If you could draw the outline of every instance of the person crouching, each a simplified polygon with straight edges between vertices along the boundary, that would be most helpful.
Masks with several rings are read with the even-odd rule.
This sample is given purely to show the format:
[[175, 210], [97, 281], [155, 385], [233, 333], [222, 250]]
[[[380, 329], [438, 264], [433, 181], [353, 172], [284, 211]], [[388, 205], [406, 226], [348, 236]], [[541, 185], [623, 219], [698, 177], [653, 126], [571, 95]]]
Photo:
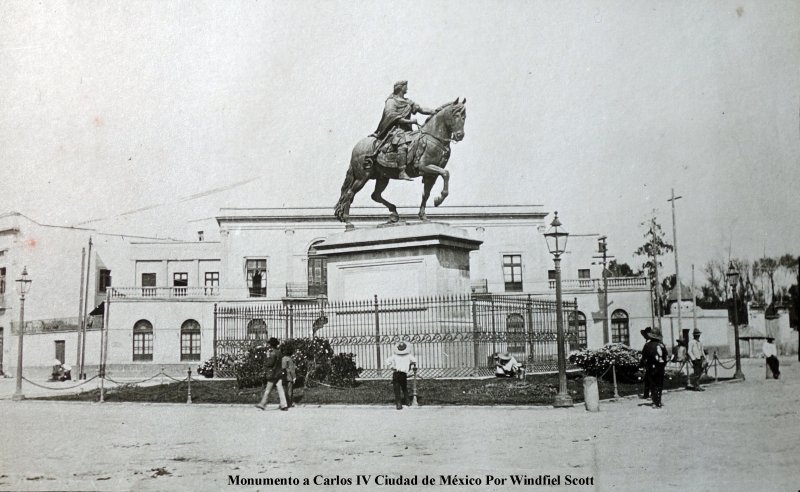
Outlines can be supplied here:
[[410, 371], [416, 374], [417, 368], [417, 363], [416, 359], [411, 353], [411, 348], [409, 344], [405, 342], [401, 342], [394, 348], [394, 355], [387, 359], [387, 365], [393, 370], [392, 381], [394, 392], [396, 409], [401, 410], [404, 404], [409, 405], [408, 401], [407, 378]]
[[495, 364], [496, 365], [495, 372], [495, 377], [516, 377], [520, 374], [521, 367], [517, 360], [508, 352], [504, 352], [499, 354], [498, 355]]

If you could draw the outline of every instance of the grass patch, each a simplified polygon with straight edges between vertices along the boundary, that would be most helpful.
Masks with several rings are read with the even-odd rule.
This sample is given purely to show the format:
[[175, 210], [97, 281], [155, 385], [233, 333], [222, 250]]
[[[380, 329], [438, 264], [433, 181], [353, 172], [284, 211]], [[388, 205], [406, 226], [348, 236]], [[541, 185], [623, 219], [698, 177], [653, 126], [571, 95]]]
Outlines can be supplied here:
[[[419, 379], [417, 385], [418, 401], [420, 405], [550, 405], [558, 391], [558, 375], [530, 375], [523, 380], [513, 379]], [[355, 388], [333, 388], [321, 385], [310, 387], [295, 388], [295, 402], [299, 404], [348, 404], [393, 405], [393, 393], [391, 382], [387, 380], [369, 380], [359, 382]], [[254, 404], [260, 399], [264, 388], [239, 389], [235, 380], [193, 380], [191, 387], [193, 403]], [[187, 382], [149, 386], [124, 385], [106, 391], [105, 402], [146, 402], [187, 403]], [[583, 401], [583, 376], [579, 374], [568, 374], [567, 389], [576, 404]], [[47, 400], [90, 401], [99, 401], [99, 389], [81, 393], [38, 398]], [[665, 389], [683, 388], [686, 384], [686, 375], [669, 375], [665, 380]], [[619, 396], [634, 395], [641, 392], [641, 384], [618, 383]], [[599, 383], [600, 399], [614, 398], [613, 383], [604, 380]], [[268, 403], [277, 404], [277, 394], [274, 390]], [[713, 382], [711, 378], [704, 378], [703, 382]], [[412, 385], [409, 380], [409, 394]]]

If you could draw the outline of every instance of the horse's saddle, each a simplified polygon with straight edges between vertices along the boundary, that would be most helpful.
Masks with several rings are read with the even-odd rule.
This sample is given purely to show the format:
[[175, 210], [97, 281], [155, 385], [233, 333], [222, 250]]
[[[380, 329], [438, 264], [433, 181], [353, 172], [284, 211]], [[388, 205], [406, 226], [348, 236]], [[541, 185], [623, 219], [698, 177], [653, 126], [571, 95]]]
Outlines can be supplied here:
[[[373, 143], [373, 153], [371, 157], [366, 160], [367, 167], [371, 167], [373, 163], [381, 167], [390, 169], [413, 168], [424, 151], [424, 144], [419, 131], [412, 132], [399, 132], [392, 134], [383, 141], [375, 139]], [[401, 146], [407, 146], [407, 152], [400, 152]], [[403, 133], [399, 136], [397, 133]]]

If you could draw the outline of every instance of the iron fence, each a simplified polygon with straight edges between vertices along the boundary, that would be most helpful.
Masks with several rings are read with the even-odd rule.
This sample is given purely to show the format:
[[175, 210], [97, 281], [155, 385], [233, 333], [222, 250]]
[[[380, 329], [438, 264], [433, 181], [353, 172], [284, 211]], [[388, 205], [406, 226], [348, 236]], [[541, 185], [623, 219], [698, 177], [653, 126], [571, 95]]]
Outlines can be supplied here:
[[[237, 355], [255, 343], [263, 343], [270, 337], [281, 339], [308, 337], [327, 338], [336, 353], [354, 353], [364, 378], [387, 377], [391, 374], [385, 367], [386, 361], [399, 341], [411, 342], [418, 363], [420, 375], [424, 377], [470, 377], [491, 375], [494, 371], [493, 354], [509, 352], [531, 372], [557, 371], [556, 303], [552, 300], [530, 295], [471, 294], [467, 295], [393, 299], [380, 299], [376, 296], [368, 300], [299, 304], [268, 303], [255, 305], [231, 303], [215, 307], [214, 341], [215, 355]], [[575, 330], [566, 329], [566, 349], [576, 341]], [[568, 311], [576, 309], [576, 303], [567, 301], [563, 303], [565, 324]], [[230, 372], [223, 369], [216, 372], [220, 376], [231, 376]]]

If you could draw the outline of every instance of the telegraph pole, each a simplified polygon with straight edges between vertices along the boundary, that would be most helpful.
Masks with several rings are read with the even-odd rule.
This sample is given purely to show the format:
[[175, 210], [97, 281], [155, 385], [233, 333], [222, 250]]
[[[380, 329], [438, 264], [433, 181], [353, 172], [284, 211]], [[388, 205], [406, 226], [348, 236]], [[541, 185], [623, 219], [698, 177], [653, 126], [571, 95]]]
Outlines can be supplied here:
[[672, 204], [673, 237], [674, 254], [677, 296], [678, 310], [678, 327], [680, 336], [683, 338], [681, 310], [681, 299], [682, 297], [678, 263], [678, 250], [676, 229], [675, 208], [675, 201], [683, 197], [674, 195], [674, 187], [671, 190], [671, 198], [667, 200]]
[[608, 296], [607, 263], [609, 259], [615, 257], [607, 255], [607, 236], [601, 236], [598, 240], [598, 255], [593, 256], [593, 258], [601, 259], [603, 267], [602, 273], [603, 287], [603, 304], [602, 308], [603, 320], [603, 329], [604, 343], [609, 343], [612, 339], [609, 329], [610, 321], [609, 323], [608, 305], [609, 307]]

